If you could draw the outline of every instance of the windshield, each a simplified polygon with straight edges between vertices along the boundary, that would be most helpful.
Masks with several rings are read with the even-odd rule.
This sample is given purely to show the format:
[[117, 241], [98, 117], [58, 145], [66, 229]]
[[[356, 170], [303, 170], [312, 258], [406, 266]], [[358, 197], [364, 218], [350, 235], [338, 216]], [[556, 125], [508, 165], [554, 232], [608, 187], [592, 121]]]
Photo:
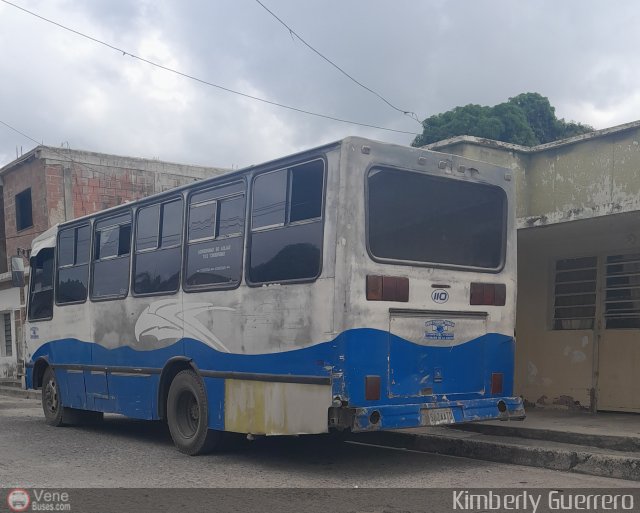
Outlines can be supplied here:
[[411, 263], [445, 265], [497, 270], [502, 266], [506, 223], [506, 195], [503, 190], [496, 186], [437, 177], [415, 172], [375, 168], [368, 174], [368, 246], [374, 259], [399, 261]]

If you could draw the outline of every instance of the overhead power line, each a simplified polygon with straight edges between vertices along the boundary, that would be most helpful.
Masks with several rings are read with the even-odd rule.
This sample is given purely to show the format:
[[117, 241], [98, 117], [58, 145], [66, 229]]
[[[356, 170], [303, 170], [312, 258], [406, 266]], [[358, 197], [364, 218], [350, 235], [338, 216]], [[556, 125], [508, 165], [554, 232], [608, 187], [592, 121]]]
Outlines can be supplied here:
[[137, 55], [99, 39], [79, 31], [66, 26], [6, 0], [0, 0], [4, 3], [39, 19], [113, 50], [140, 61], [155, 67], [211, 87], [257, 101], [285, 109], [312, 116], [348, 124], [377, 129], [392, 132], [413, 135], [420, 135], [413, 131], [406, 131], [365, 123], [349, 120], [315, 112], [269, 100], [225, 87], [166, 66]]
[[311, 45], [272, 11], [263, 3], [259, 0], [255, 0], [258, 4], [287, 29], [290, 34], [294, 36], [313, 52], [324, 60], [333, 67], [360, 87], [371, 93], [381, 100], [393, 109], [401, 113], [410, 117], [420, 124], [421, 122], [416, 113], [408, 110], [397, 107], [383, 96], [356, 79], [335, 63]]

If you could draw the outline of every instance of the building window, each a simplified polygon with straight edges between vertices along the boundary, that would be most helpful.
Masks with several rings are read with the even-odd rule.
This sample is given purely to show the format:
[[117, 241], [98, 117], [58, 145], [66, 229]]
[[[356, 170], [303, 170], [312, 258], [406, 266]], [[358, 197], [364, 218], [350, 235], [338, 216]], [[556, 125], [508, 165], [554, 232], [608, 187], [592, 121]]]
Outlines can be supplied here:
[[53, 315], [53, 292], [54, 270], [54, 252], [53, 248], [44, 248], [38, 252], [36, 256], [31, 258], [30, 265], [31, 270], [30, 285], [30, 293], [28, 315], [29, 320], [39, 320], [50, 319]]
[[3, 314], [4, 326], [4, 351], [2, 355], [6, 357], [12, 356], [12, 339], [11, 318], [11, 314], [7, 312]]
[[279, 170], [258, 175], [253, 182], [251, 221], [252, 230], [249, 259], [249, 281], [253, 284], [314, 280], [320, 273], [322, 258], [322, 245], [323, 231], [322, 214], [324, 179], [324, 161], [319, 159], [285, 169]]
[[90, 225], [86, 225], [61, 230], [58, 239], [58, 258], [57, 263], [58, 267], [56, 291], [56, 301], [58, 305], [84, 302], [87, 296], [88, 275], [91, 236]]
[[593, 329], [596, 312], [597, 256], [560, 260], [556, 262], [555, 271], [553, 330], [584, 330]]
[[30, 188], [16, 195], [15, 199], [16, 213], [16, 226], [17, 232], [33, 226], [32, 205], [31, 190]]
[[137, 214], [135, 242], [134, 276], [133, 289], [135, 294], [159, 294], [176, 292], [179, 286], [182, 255], [183, 201], [179, 199], [159, 204], [153, 205], [141, 208]]
[[245, 216], [245, 182], [237, 182], [193, 194], [189, 199], [189, 210], [184, 290], [194, 290], [206, 288], [231, 288], [239, 285], [242, 275], [242, 268]]
[[606, 282], [604, 308], [605, 328], [610, 329], [640, 328], [640, 254], [628, 254], [626, 255], [615, 255], [606, 257]]
[[131, 238], [131, 213], [127, 212], [117, 216], [97, 221], [94, 230], [94, 253], [92, 269], [91, 299], [109, 299], [125, 297], [128, 293]]

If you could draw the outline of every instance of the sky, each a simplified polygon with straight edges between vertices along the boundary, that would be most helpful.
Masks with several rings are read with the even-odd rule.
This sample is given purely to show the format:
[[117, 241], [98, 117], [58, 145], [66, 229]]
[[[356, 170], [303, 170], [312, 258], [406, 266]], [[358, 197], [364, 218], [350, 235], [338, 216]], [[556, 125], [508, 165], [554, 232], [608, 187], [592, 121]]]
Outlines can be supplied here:
[[[422, 126], [352, 81], [308, 48], [254, 0], [10, 0], [17, 5], [125, 51], [117, 51], [67, 31], [0, 1], [0, 167], [33, 148], [36, 141], [53, 146], [225, 168], [237, 168], [259, 163], [353, 135], [409, 145]], [[314, 49], [399, 109], [414, 112], [419, 120], [467, 103], [494, 105], [523, 92], [537, 92], [549, 98], [559, 117], [604, 128], [640, 119], [640, 4], [634, 0], [607, 2], [588, 0], [348, 0], [299, 1], [291, 0], [260, 0]], [[366, 127], [299, 113], [225, 91], [147, 64], [126, 54], [135, 55], [219, 86], [307, 111], [397, 131]]]

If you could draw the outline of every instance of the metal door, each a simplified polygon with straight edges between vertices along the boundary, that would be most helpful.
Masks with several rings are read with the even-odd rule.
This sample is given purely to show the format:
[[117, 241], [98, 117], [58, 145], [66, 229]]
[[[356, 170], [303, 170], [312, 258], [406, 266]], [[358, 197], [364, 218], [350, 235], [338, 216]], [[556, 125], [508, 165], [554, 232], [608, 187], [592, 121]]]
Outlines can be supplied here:
[[640, 253], [611, 255], [603, 259], [603, 279], [599, 327], [597, 387], [597, 410], [640, 412], [640, 326]]

